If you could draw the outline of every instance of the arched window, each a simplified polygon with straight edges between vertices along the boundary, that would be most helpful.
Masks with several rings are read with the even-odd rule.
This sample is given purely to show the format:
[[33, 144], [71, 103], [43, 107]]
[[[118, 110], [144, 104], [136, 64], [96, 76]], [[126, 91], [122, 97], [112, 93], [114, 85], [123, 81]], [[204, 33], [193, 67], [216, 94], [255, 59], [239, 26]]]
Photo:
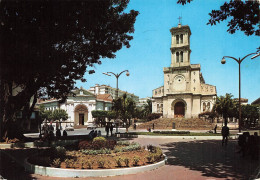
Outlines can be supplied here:
[[206, 109], [206, 103], [204, 101], [203, 106], [203, 113]]
[[181, 50], [180, 55], [180, 62], [183, 62], [183, 52]]
[[208, 102], [207, 105], [207, 110], [210, 110], [210, 102]]
[[180, 37], [180, 42], [182, 45], [183, 41], [183, 34], [181, 34]]
[[179, 35], [176, 35], [176, 43], [179, 44]]
[[178, 64], [179, 60], [179, 52], [176, 52], [176, 61]]

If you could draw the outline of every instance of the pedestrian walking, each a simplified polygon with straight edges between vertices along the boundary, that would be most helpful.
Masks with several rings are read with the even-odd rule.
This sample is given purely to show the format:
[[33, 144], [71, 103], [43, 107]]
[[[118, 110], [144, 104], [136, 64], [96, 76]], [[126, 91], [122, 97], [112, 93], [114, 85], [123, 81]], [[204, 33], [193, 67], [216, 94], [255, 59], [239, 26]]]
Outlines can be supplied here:
[[109, 134], [109, 127], [107, 123], [105, 129], [107, 134], [106, 135], [107, 138]]
[[227, 126], [227, 122], [225, 122], [225, 124], [222, 128], [221, 132], [222, 136], [222, 147], [224, 144], [225, 142], [225, 147], [227, 145], [229, 133], [229, 128]]
[[257, 160], [259, 160], [259, 152], [260, 140], [257, 132], [254, 132], [253, 140], [252, 159]]
[[113, 128], [114, 128], [113, 124], [110, 125], [110, 129], [111, 137], [113, 134]]
[[217, 124], [216, 123], [214, 130], [215, 135], [217, 132], [216, 133], [217, 128]]
[[154, 130], [154, 122], [152, 125], [152, 129]]

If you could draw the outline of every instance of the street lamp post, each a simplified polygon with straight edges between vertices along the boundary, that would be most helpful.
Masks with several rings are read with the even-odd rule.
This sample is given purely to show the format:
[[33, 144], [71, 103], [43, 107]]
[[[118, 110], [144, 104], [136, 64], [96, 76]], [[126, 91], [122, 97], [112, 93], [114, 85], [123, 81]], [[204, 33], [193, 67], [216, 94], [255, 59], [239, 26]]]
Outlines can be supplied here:
[[[118, 86], [118, 80], [121, 74], [125, 72], [126, 72], [126, 76], [129, 76], [130, 74], [128, 70], [125, 70], [123, 71], [118, 74], [116, 74], [112, 72], [102, 73], [108, 76], [111, 76], [112, 73], [116, 78], [116, 98], [118, 98], [118, 89], [119, 91]], [[118, 123], [116, 123], [116, 132], [118, 132]]]
[[111, 76], [112, 73], [116, 78], [116, 98], [118, 98], [118, 90], [119, 92], [118, 85], [118, 80], [121, 74], [125, 72], [126, 72], [126, 76], [129, 76], [130, 74], [128, 70], [125, 70], [123, 71], [118, 74], [116, 74], [112, 72], [102, 73], [108, 76]]
[[239, 128], [239, 132], [241, 132], [241, 74], [240, 65], [244, 59], [251, 55], [255, 54], [257, 54], [250, 59], [253, 59], [259, 56], [260, 54], [260, 53], [251, 53], [247, 55], [241, 59], [240, 58], [238, 59], [235, 58], [230, 56], [223, 56], [222, 60], [221, 61], [222, 64], [225, 64], [226, 62], [225, 58], [230, 58], [236, 61], [239, 65], [239, 120], [238, 124]]

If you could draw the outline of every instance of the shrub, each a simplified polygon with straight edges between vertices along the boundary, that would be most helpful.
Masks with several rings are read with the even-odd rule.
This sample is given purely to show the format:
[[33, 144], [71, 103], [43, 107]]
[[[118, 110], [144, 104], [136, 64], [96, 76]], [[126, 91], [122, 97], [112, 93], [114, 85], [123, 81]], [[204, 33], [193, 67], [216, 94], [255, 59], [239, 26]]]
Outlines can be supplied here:
[[99, 150], [91, 150], [93, 149], [87, 150], [89, 149], [85, 150], [81, 150], [82, 153], [90, 155], [105, 154], [111, 154], [111, 150], [109, 149], [104, 148], [103, 150], [103, 148]]
[[154, 146], [150, 144], [148, 145], [147, 146], [148, 151], [153, 152], [154, 152], [155, 148], [155, 146]]
[[96, 137], [92, 140], [94, 141], [92, 142], [101, 141], [105, 143], [107, 141], [106, 138], [102, 137]]
[[80, 149], [90, 149], [91, 147], [91, 143], [88, 141], [80, 141], [78, 147]]
[[117, 141], [115, 140], [108, 140], [106, 143], [106, 144], [105, 148], [110, 149], [115, 149], [113, 148], [117, 145]]
[[135, 142], [132, 143], [128, 146], [122, 146], [124, 147], [117, 146], [114, 150], [115, 153], [120, 152], [127, 152], [131, 151], [140, 150], [141, 149], [141, 145]]
[[87, 168], [90, 169], [94, 168], [93, 167], [94, 162], [89, 160], [87, 160], [86, 165], [87, 163]]
[[148, 122], [149, 121], [160, 118], [162, 115], [162, 113], [151, 113], [153, 114], [149, 114], [147, 117]]
[[106, 140], [105, 138], [101, 137], [96, 137], [92, 142], [86, 141], [81, 141], [78, 146], [80, 150], [81, 149], [90, 149], [99, 150], [103, 148], [104, 149], [114, 149], [115, 145], [117, 144], [115, 140]]
[[66, 149], [65, 148], [61, 146], [57, 146], [55, 149], [55, 155], [60, 158], [64, 158], [66, 154]]
[[154, 161], [154, 156], [151, 152], [150, 154], [146, 156], [146, 158], [149, 163], [153, 163]]
[[105, 160], [103, 159], [99, 159], [98, 161], [98, 165], [100, 168], [104, 168], [105, 164]]
[[152, 153], [154, 160], [154, 161], [158, 161], [161, 160], [161, 159], [163, 155], [161, 148], [157, 147], [155, 147], [154, 151]]
[[72, 168], [74, 165], [74, 160], [72, 159], [65, 159], [65, 164], [67, 168]]
[[127, 158], [124, 158], [124, 160], [125, 166], [129, 167], [129, 158], [125, 157]]
[[122, 152], [122, 147], [116, 146], [114, 149], [114, 151], [115, 153]]
[[93, 150], [89, 149], [91, 150], [81, 150], [82, 153], [89, 155], [97, 155], [98, 154], [97, 150]]
[[59, 166], [60, 168], [61, 162], [60, 158], [57, 158], [52, 161], [52, 166], [58, 168]]
[[119, 141], [118, 140], [117, 145], [128, 146], [130, 145], [130, 142], [128, 141]]
[[139, 161], [140, 161], [140, 157], [138, 156], [134, 156], [133, 161], [133, 165], [136, 166], [137, 166]]
[[118, 167], [122, 167], [122, 165], [123, 159], [120, 157], [119, 157], [115, 159]]
[[86, 163], [82, 162], [81, 163], [81, 169], [84, 169], [84, 164]]

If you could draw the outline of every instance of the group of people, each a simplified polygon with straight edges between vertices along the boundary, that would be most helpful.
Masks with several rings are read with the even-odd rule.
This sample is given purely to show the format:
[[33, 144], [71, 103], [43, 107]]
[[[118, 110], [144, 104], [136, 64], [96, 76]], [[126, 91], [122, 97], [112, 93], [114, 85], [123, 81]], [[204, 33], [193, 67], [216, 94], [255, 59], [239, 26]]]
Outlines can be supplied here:
[[[258, 160], [259, 158], [259, 157], [260, 139], [257, 132], [254, 132], [254, 135], [250, 135], [250, 133], [248, 132], [243, 132], [243, 133], [241, 136], [240, 134], [238, 140], [238, 144], [240, 147], [240, 151], [239, 149], [238, 153], [242, 153], [242, 157], [245, 157], [246, 154], [250, 155], [252, 159], [254, 159]], [[225, 123], [225, 124], [222, 128], [221, 133], [223, 138], [222, 139], [222, 147], [225, 143], [225, 147], [227, 145], [229, 133], [229, 128], [227, 127], [227, 123]]]
[[94, 130], [96, 131], [93, 130], [92, 129], [88, 135], [90, 138], [91, 139], [92, 139], [98, 136], [101, 136], [101, 131], [99, 130], [100, 131]]
[[244, 132], [243, 134], [239, 136], [238, 140], [238, 144], [240, 147], [240, 151], [239, 149], [238, 153], [242, 153], [242, 157], [243, 157], [247, 154], [251, 156], [252, 159], [254, 159], [258, 160], [259, 158], [259, 152], [260, 140], [257, 132], [254, 133], [254, 135], [250, 135], [249, 132]]
[[112, 137], [113, 133], [113, 129], [114, 127], [112, 123], [107, 123], [105, 127], [106, 133], [107, 138], [109, 135], [109, 130], [110, 132]]
[[[40, 139], [47, 140], [53, 140], [54, 138], [54, 128], [52, 124], [48, 125], [49, 124], [45, 123], [42, 128], [41, 131], [40, 136], [39, 134]], [[61, 137], [61, 133], [60, 129], [57, 129], [56, 132], [56, 137]], [[67, 136], [67, 133], [64, 129], [63, 132], [63, 136]]]

